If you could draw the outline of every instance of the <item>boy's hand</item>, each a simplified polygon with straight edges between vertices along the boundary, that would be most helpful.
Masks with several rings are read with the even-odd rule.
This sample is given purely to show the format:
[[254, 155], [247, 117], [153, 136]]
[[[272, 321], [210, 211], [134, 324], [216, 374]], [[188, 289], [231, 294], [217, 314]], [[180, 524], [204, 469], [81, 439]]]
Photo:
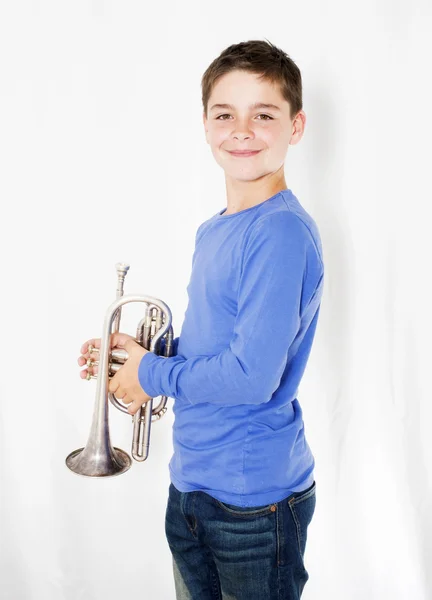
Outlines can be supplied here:
[[[148, 351], [136, 342], [136, 340], [131, 336], [117, 332], [111, 335], [110, 344], [110, 349], [117, 348], [124, 349], [128, 354], [128, 358], [115, 375], [110, 379], [108, 389], [112, 393], [125, 404], [131, 404], [128, 408], [128, 412], [133, 415], [139, 410], [142, 405], [152, 399], [144, 390], [141, 385], [138, 378], [138, 369], [141, 359]], [[101, 344], [101, 338], [95, 338], [84, 343], [81, 348], [81, 355], [78, 359], [78, 364], [82, 366], [86, 365], [89, 358], [92, 360], [99, 360], [99, 352], [88, 353], [89, 344], [99, 351]], [[80, 373], [80, 377], [86, 379], [90, 368], [90, 374], [97, 374], [99, 368], [95, 365], [84, 369]]]

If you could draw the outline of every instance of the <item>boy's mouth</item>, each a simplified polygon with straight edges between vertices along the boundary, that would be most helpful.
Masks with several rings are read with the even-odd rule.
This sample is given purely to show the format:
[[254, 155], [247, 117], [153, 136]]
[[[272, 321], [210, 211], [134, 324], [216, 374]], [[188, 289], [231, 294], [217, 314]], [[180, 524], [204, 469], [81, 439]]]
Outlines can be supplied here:
[[262, 150], [258, 150], [254, 151], [227, 151], [233, 156], [240, 157], [244, 157], [253, 156], [259, 153]]

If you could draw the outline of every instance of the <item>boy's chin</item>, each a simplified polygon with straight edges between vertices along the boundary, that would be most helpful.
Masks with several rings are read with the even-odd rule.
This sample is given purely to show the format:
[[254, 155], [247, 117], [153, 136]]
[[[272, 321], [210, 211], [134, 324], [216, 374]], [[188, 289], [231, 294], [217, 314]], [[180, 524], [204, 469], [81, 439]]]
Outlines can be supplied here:
[[260, 179], [266, 175], [255, 172], [246, 173], [248, 172], [235, 173], [225, 170], [225, 177], [230, 180], [245, 183], [249, 182], [250, 183], [254, 182]]

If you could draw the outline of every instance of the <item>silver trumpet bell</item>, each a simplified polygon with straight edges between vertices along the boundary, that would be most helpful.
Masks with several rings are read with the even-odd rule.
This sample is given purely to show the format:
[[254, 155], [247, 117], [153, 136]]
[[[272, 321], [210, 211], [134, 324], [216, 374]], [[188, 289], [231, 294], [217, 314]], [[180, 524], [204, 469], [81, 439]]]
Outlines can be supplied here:
[[[86, 446], [76, 450], [68, 455], [65, 462], [68, 468], [76, 474], [91, 477], [104, 477], [118, 475], [128, 470], [132, 463], [130, 456], [124, 451], [111, 445], [108, 416], [108, 399], [116, 408], [128, 414], [126, 405], [108, 391], [109, 378], [117, 372], [128, 358], [127, 352], [120, 349], [110, 349], [111, 334], [119, 331], [122, 305], [133, 302], [141, 302], [145, 304], [145, 313], [137, 328], [136, 341], [145, 348], [159, 355], [161, 340], [165, 336], [164, 356], [168, 357], [172, 355], [173, 341], [172, 314], [168, 306], [160, 300], [150, 296], [136, 295], [123, 295], [124, 280], [130, 266], [119, 262], [116, 266], [118, 277], [117, 298], [109, 307], [105, 316], [98, 361], [88, 361], [88, 367], [98, 364], [98, 376], [92, 375], [86, 379], [97, 378], [96, 398], [90, 434]], [[153, 409], [153, 399], [144, 404], [132, 417], [133, 424], [132, 456], [136, 461], [143, 462], [148, 456], [150, 441], [151, 422], [160, 419], [166, 412], [167, 396], [161, 396], [161, 402]], [[98, 350], [90, 348], [90, 354]]]

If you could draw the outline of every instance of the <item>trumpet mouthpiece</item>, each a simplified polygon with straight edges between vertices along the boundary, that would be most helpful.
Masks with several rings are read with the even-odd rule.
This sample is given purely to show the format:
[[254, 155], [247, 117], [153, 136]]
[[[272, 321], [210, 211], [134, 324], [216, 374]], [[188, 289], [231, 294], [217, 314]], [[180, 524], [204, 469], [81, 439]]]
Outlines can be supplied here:
[[130, 267], [131, 266], [127, 263], [120, 262], [116, 264], [116, 268], [118, 275], [120, 275], [125, 276], [128, 271]]

